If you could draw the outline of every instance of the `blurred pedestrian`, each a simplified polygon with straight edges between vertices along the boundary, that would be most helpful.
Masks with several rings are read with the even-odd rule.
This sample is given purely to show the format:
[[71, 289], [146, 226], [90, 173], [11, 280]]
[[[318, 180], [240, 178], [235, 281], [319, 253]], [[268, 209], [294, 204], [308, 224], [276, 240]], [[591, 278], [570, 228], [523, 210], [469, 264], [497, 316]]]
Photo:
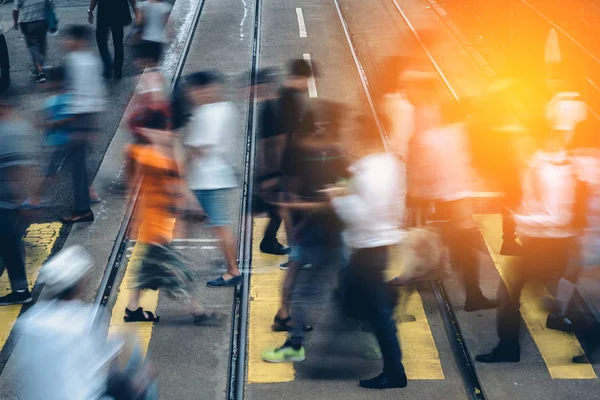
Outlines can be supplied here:
[[68, 91], [70, 95], [70, 100], [67, 112], [71, 114], [70, 155], [73, 167], [74, 213], [61, 219], [65, 223], [89, 222], [95, 219], [90, 207], [90, 191], [95, 194], [89, 183], [87, 160], [87, 154], [91, 140], [98, 130], [99, 116], [105, 107], [106, 92], [100, 77], [100, 64], [90, 47], [91, 41], [91, 32], [85, 25], [72, 25], [65, 30], [63, 45], [67, 51], [65, 63]]
[[238, 114], [235, 106], [224, 98], [222, 80], [216, 72], [202, 71], [190, 75], [186, 80], [190, 99], [195, 107], [187, 135], [184, 141], [187, 150], [188, 168], [187, 180], [189, 187], [193, 190], [209, 219], [209, 224], [220, 241], [227, 263], [227, 273], [207, 283], [209, 287], [233, 287], [241, 283], [241, 276], [238, 268], [235, 239], [227, 212], [227, 201], [232, 191], [238, 184], [236, 175], [228, 158], [232, 150], [230, 146], [234, 139]]
[[156, 398], [156, 389], [153, 384], [154, 374], [139, 360], [129, 359], [131, 369], [121, 370], [118, 365], [118, 358], [127, 355], [122, 339], [107, 341], [105, 334], [92, 325], [93, 305], [82, 302], [85, 278], [94, 264], [90, 256], [80, 245], [64, 249], [49, 260], [43, 267], [38, 281], [44, 284], [43, 297], [17, 321], [16, 330], [19, 335], [19, 343], [12, 355], [16, 361], [16, 367], [23, 384], [19, 386], [21, 398], [28, 400], [61, 400], [80, 399], [99, 400], [117, 394], [123, 398], [134, 398], [147, 399]]
[[31, 179], [33, 161], [30, 147], [32, 143], [29, 138], [32, 128], [16, 114], [15, 108], [6, 92], [0, 99], [0, 256], [2, 260], [2, 270], [6, 270], [9, 276], [11, 293], [0, 298], [0, 305], [4, 305], [28, 303], [32, 301], [28, 286], [25, 265], [25, 252], [22, 238], [25, 231], [24, 222], [19, 207], [26, 197], [27, 189], [26, 183]]
[[54, 5], [53, 0], [17, 0], [14, 4], [13, 14], [14, 26], [14, 30], [22, 29], [29, 52], [30, 52], [33, 64], [32, 73], [36, 78], [36, 82], [41, 83], [46, 82], [46, 78], [43, 69], [46, 57], [47, 49], [48, 18], [49, 12], [54, 13]]
[[164, 44], [167, 42], [166, 28], [168, 19], [172, 8], [171, 4], [163, 0], [146, 0], [140, 2], [137, 7], [136, 18], [136, 24], [141, 31], [140, 36], [141, 41], [147, 45], [156, 47], [159, 53], [162, 54]]
[[0, 93], [6, 89], [10, 86], [10, 61], [8, 49], [4, 33], [2, 29], [2, 25], [0, 23]]
[[[279, 92], [279, 110], [282, 133], [285, 137], [285, 145], [281, 160], [281, 173], [280, 184], [283, 192], [298, 190], [289, 186], [293, 184], [291, 177], [296, 176], [298, 172], [293, 170], [294, 158], [292, 149], [297, 135], [302, 134], [314, 133], [316, 129], [315, 116], [311, 106], [308, 91], [308, 81], [314, 74], [313, 68], [306, 60], [298, 59], [290, 61], [288, 68], [288, 75]], [[286, 226], [294, 226], [289, 213], [285, 211], [282, 215]], [[281, 265], [281, 269], [294, 267], [291, 259], [286, 263]], [[293, 247], [293, 239], [287, 245]], [[293, 238], [293, 234], [288, 237]]]
[[[519, 340], [521, 325], [520, 298], [524, 285], [528, 282], [534, 280], [545, 282], [558, 280], [565, 277], [573, 283], [576, 276], [568, 274], [577, 244], [576, 240], [581, 231], [585, 218], [583, 202], [586, 185], [580, 180], [576, 164], [566, 149], [564, 132], [548, 125], [545, 130], [535, 133], [539, 140], [539, 148], [530, 159], [523, 178], [523, 194], [521, 207], [515, 214], [518, 235], [524, 247], [523, 254], [511, 268], [510, 280], [505, 283], [501, 281], [499, 289], [497, 315], [497, 332], [499, 340], [497, 345], [490, 353], [477, 355], [477, 361], [486, 363], [507, 362], [518, 362], [520, 358], [520, 347]], [[547, 325], [565, 324], [564, 315], [549, 314]]]
[[286, 191], [273, 204], [287, 212], [292, 223], [293, 244], [289, 265], [282, 287], [282, 305], [275, 315], [272, 330], [277, 331], [288, 331], [288, 337], [282, 346], [262, 353], [263, 360], [267, 362], [290, 362], [301, 361], [305, 359], [304, 340], [304, 333], [313, 330], [312, 326], [307, 323], [315, 307], [325, 301], [331, 276], [340, 265], [343, 258], [342, 226], [323, 191], [330, 185], [334, 185], [348, 177], [346, 160], [341, 151], [337, 138], [332, 131], [323, 130], [309, 133], [297, 133], [288, 149], [293, 165], [289, 165]]
[[405, 233], [400, 227], [405, 207], [406, 187], [402, 178], [405, 166], [395, 155], [384, 151], [379, 130], [366, 128], [359, 133], [357, 150], [358, 160], [351, 165], [350, 170], [353, 176], [349, 185], [333, 188], [327, 191], [332, 200], [332, 204], [346, 226], [347, 239], [352, 252], [345, 276], [344, 288], [345, 296], [353, 306], [353, 313], [361, 309], [364, 317], [369, 321], [376, 337], [384, 360], [383, 373], [372, 379], [360, 381], [360, 387], [372, 389], [403, 388], [407, 386], [407, 379], [402, 362], [402, 356], [393, 313], [395, 300], [385, 279], [385, 272], [391, 247], [397, 245], [403, 240]]
[[[104, 66], [103, 75], [106, 79], [114, 76], [115, 79], [121, 79], [122, 77], [124, 58], [124, 27], [131, 23], [132, 19], [129, 7], [136, 13], [136, 4], [135, 0], [90, 0], [90, 5], [88, 11], [88, 23], [94, 24], [94, 10], [98, 7], [96, 31], [96, 39], [99, 52]], [[108, 36], [110, 30], [114, 49], [114, 61], [108, 49]]]
[[140, 223], [137, 235], [137, 245], [133, 259], [137, 268], [136, 280], [124, 316], [125, 322], [158, 321], [159, 317], [149, 310], [144, 310], [138, 305], [142, 290], [160, 290], [172, 297], [183, 302], [189, 309], [194, 318], [194, 323], [201, 323], [215, 315], [200, 305], [191, 293], [190, 288], [193, 278], [184, 261], [177, 253], [170, 248], [177, 214], [182, 204], [181, 178], [178, 163], [175, 157], [174, 135], [169, 129], [169, 116], [159, 109], [145, 111], [143, 118], [140, 114], [134, 115], [135, 121], [129, 121], [137, 141], [126, 149], [134, 171], [131, 182], [132, 186], [141, 181], [140, 194], [139, 219]]
[[[281, 190], [281, 163], [286, 137], [283, 133], [280, 109], [280, 100], [274, 87], [277, 80], [277, 73], [269, 68], [259, 71], [256, 87], [259, 104], [259, 135], [257, 163], [257, 201], [255, 205], [260, 207], [267, 212], [269, 220], [265, 229], [260, 245], [261, 252], [276, 255], [284, 255], [289, 253], [291, 247], [282, 245], [277, 239], [277, 233], [282, 223], [282, 219], [277, 208], [268, 203], [268, 196], [275, 194]], [[291, 227], [287, 227], [286, 234], [291, 238]]]

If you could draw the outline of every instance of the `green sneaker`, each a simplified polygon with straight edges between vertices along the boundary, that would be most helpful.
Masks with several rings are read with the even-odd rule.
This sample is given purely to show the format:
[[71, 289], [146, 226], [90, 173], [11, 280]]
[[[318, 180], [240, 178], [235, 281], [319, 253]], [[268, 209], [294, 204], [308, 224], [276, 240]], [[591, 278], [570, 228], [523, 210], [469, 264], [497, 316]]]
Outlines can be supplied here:
[[300, 362], [305, 360], [305, 351], [303, 347], [297, 350], [294, 349], [287, 341], [284, 345], [278, 348], [266, 351], [262, 353], [262, 359], [267, 362], [273, 363], [294, 362]]

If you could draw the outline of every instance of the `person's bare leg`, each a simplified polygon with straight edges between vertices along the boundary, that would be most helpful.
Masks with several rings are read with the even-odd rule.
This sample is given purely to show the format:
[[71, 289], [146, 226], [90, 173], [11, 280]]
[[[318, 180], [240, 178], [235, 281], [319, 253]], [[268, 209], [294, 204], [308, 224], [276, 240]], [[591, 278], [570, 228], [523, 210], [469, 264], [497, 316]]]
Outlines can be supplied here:
[[290, 309], [291, 297], [294, 286], [297, 279], [298, 273], [300, 271], [302, 264], [297, 261], [290, 261], [289, 266], [286, 272], [284, 280], [282, 286], [282, 293], [281, 306], [279, 310], [277, 311], [276, 316], [282, 319], [284, 319], [288, 317], [290, 313]]
[[220, 241], [223, 249], [228, 266], [226, 274], [223, 275], [223, 279], [227, 280], [231, 279], [240, 275], [237, 263], [236, 248], [234, 238], [230, 228], [226, 226], [222, 226], [216, 227], [214, 229], [215, 234]]
[[133, 291], [132, 289], [129, 297], [129, 301], [127, 307], [128, 310], [133, 311], [137, 310], [139, 307], [139, 301], [141, 294], [141, 290], [134, 289]]

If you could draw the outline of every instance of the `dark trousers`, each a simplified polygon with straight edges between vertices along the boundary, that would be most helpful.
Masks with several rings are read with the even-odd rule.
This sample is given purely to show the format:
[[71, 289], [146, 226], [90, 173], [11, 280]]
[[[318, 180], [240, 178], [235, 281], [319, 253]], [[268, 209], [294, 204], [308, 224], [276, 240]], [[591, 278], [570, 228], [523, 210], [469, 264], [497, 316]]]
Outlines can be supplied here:
[[0, 209], [0, 257], [3, 259], [1, 271], [6, 269], [9, 277], [11, 288], [14, 291], [27, 289], [28, 287], [25, 266], [25, 253], [23, 239], [22, 241], [23, 232], [21, 228], [20, 220], [17, 210], [12, 210]]
[[87, 142], [82, 140], [72, 142], [70, 154], [72, 164], [72, 173], [74, 196], [74, 211], [77, 213], [82, 213], [90, 211], [89, 184], [87, 169]]
[[[104, 65], [105, 72], [107, 72], [114, 68], [115, 72], [122, 72], [124, 57], [124, 27], [122, 24], [110, 23], [102, 21], [98, 21], [96, 31], [96, 39], [99, 52]], [[110, 30], [111, 31], [114, 49], [114, 63], [108, 48], [108, 35]]]
[[29, 51], [34, 65], [36, 66], [44, 64], [47, 50], [47, 38], [48, 24], [46, 20], [35, 21], [22, 23], [20, 25], [25, 38], [26, 44]]
[[530, 281], [548, 281], [557, 279], [563, 276], [567, 268], [573, 247], [575, 242], [573, 238], [546, 239], [542, 238], [523, 238], [524, 254], [513, 270], [508, 271], [507, 285], [501, 280], [498, 292], [497, 325], [497, 334], [502, 343], [518, 343], [521, 325], [520, 302], [521, 293], [526, 283]]
[[389, 377], [394, 377], [405, 374], [402, 362], [402, 355], [397, 335], [396, 325], [393, 314], [393, 306], [394, 302], [385, 281], [384, 274], [388, 261], [389, 247], [379, 247], [375, 248], [354, 250], [350, 258], [347, 274], [353, 277], [348, 279], [354, 283], [353, 296], [359, 296], [364, 305], [368, 320], [379, 344], [384, 360], [383, 373]]
[[269, 207], [268, 211], [269, 221], [265, 229], [264, 234], [262, 241], [266, 243], [273, 242], [276, 240], [276, 236], [282, 222], [282, 220], [276, 208]]
[[4, 90], [10, 86], [10, 65], [8, 49], [5, 37], [3, 34], [0, 34], [0, 91]]

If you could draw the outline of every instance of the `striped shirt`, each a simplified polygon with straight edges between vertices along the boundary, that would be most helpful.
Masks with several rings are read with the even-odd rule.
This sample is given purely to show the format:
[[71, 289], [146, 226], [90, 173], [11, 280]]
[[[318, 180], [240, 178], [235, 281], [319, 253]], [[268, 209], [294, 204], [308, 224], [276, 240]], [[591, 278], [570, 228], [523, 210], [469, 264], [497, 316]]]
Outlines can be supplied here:
[[24, 23], [38, 21], [47, 19], [46, 8], [47, 4], [53, 7], [53, 0], [16, 0], [14, 4], [14, 10], [19, 11], [19, 22]]

